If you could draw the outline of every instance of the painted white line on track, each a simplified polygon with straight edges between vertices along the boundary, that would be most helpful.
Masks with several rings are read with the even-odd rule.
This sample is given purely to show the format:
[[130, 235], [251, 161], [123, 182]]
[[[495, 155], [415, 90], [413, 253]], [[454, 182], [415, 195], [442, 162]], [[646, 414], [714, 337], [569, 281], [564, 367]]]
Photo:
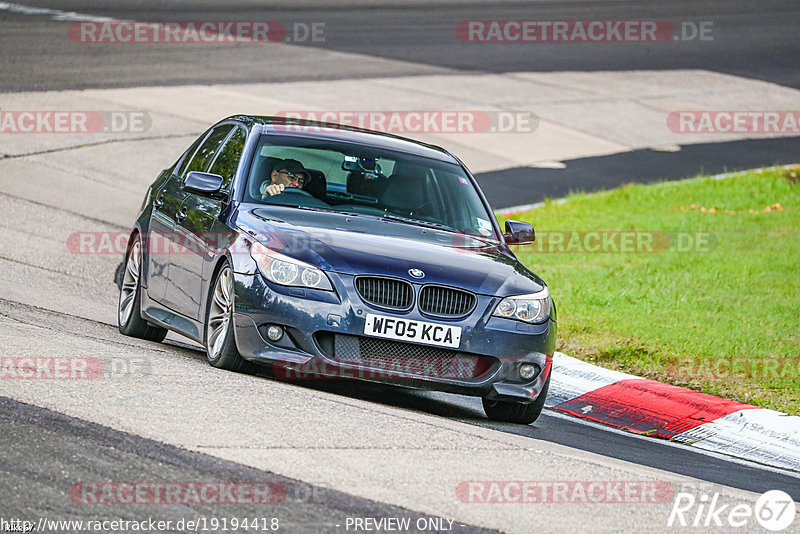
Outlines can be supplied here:
[[0, 2], [0, 11], [6, 11], [10, 13], [36, 16], [49, 15], [53, 20], [73, 22], [74, 21], [100, 22], [114, 22], [119, 19], [78, 13], [70, 11], [65, 11], [24, 5], [13, 3]]

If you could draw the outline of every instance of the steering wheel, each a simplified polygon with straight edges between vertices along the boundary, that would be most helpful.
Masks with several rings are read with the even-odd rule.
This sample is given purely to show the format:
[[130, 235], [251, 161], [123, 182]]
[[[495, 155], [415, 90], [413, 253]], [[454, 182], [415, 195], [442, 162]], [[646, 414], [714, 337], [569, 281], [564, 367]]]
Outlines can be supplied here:
[[299, 195], [316, 199], [311, 193], [305, 190], [297, 188], [291, 187], [286, 187], [278, 196], [289, 194]]
[[266, 197], [266, 199], [275, 199], [267, 202], [278, 204], [299, 206], [297, 205], [306, 205], [310, 207], [314, 207], [327, 208], [331, 206], [328, 203], [318, 198], [309, 192], [301, 189], [291, 187], [287, 187], [279, 194], [272, 197]]
[[297, 188], [293, 187], [285, 187], [283, 191], [277, 195], [269, 195], [265, 196], [265, 188], [262, 187], [260, 190], [260, 194], [259, 196], [263, 199], [276, 198], [288, 194], [301, 194], [314, 197], [309, 192], [302, 189]]
[[286, 187], [281, 193], [281, 195], [285, 195], [286, 193], [298, 195], [303, 195], [313, 197], [313, 195], [304, 189], [302, 189], [295, 187]]

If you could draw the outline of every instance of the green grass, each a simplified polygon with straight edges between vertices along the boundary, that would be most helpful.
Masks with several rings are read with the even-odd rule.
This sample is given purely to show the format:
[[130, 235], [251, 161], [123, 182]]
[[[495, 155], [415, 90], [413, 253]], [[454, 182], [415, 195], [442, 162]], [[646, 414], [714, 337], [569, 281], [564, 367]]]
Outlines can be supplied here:
[[[508, 217], [533, 223], [537, 231], [537, 244], [515, 247], [519, 258], [547, 282], [558, 307], [559, 350], [593, 363], [744, 402], [795, 414], [800, 413], [800, 183], [797, 170], [776, 169], [742, 174], [722, 179], [698, 178], [690, 181], [644, 185], [630, 185], [599, 194], [575, 194], [563, 203], [545, 202], [544, 207]], [[581, 245], [586, 234], [573, 235], [570, 231], [617, 231], [641, 231], [646, 243], [652, 237], [651, 252], [645, 247], [635, 252], [585, 252]], [[709, 244], [686, 252], [674, 249], [679, 237], [710, 236]], [[564, 245], [575, 239], [569, 252], [549, 252], [560, 248], [552, 233], [564, 231]]]

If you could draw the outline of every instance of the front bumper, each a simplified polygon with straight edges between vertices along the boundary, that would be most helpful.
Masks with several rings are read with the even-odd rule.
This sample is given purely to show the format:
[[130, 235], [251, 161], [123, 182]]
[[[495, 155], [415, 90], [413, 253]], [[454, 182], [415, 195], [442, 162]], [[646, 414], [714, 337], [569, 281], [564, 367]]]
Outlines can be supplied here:
[[[242, 357], [251, 361], [272, 365], [277, 375], [292, 379], [328, 377], [335, 378], [351, 378], [395, 384], [413, 388], [448, 392], [482, 397], [492, 400], [531, 402], [537, 399], [549, 378], [556, 336], [556, 321], [549, 320], [539, 326], [491, 316], [499, 298], [478, 295], [478, 304], [470, 315], [458, 320], [434, 318], [423, 315], [415, 308], [406, 312], [393, 312], [371, 306], [363, 302], [355, 290], [352, 275], [327, 272], [336, 292], [278, 286], [267, 281], [259, 274], [234, 273], [236, 299], [234, 319], [236, 345]], [[364, 336], [365, 319], [368, 312], [413, 320], [455, 325], [462, 327], [461, 343], [456, 353], [486, 362], [485, 370], [474, 377], [435, 376], [394, 369], [389, 372], [337, 360], [325, 340], [340, 336]], [[287, 334], [276, 342], [270, 342], [263, 333], [267, 323], [282, 326]], [[521, 363], [533, 363], [539, 372], [526, 382], [519, 377], [518, 368]], [[397, 341], [411, 349], [419, 349], [418, 344]]]

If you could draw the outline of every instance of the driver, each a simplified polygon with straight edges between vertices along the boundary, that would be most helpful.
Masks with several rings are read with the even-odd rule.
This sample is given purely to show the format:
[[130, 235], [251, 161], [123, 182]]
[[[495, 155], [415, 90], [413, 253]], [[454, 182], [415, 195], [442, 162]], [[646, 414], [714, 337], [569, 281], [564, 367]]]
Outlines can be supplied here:
[[268, 196], [274, 196], [280, 194], [287, 187], [291, 187], [303, 189], [310, 180], [310, 174], [299, 161], [292, 159], [277, 161], [270, 176], [271, 182], [262, 189], [262, 199]]

